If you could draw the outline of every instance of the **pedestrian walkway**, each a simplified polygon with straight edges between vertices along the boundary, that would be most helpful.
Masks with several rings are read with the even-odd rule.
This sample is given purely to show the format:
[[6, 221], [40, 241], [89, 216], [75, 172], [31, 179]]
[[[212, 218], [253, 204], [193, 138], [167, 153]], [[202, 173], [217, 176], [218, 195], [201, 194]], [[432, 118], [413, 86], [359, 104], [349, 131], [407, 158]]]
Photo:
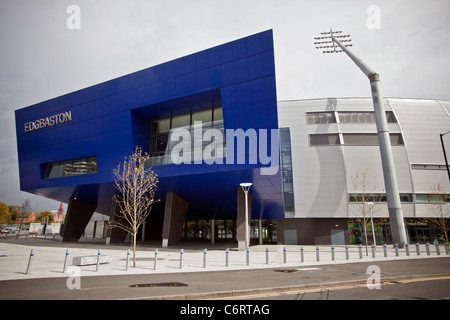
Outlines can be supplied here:
[[[259, 269], [264, 268], [279, 268], [289, 273], [289, 268], [313, 268], [318, 265], [408, 259], [421, 259], [441, 257], [450, 257], [447, 246], [423, 245], [409, 245], [409, 251], [405, 248], [395, 248], [391, 245], [385, 246], [368, 247], [367, 254], [365, 247], [351, 246], [327, 246], [261, 245], [251, 246], [249, 251], [240, 251], [235, 248], [226, 248], [224, 244], [210, 245], [204, 250], [205, 243], [185, 243], [177, 247], [162, 248], [154, 242], [138, 246], [136, 256], [136, 265], [134, 269], [132, 252], [128, 257], [127, 252], [129, 245], [111, 245], [107, 246], [101, 240], [83, 241], [76, 243], [62, 243], [56, 238], [18, 239], [0, 239], [0, 249], [7, 252], [7, 256], [0, 256], [0, 280], [25, 279], [51, 277], [68, 277], [71, 272], [79, 271], [81, 276], [142, 274], [157, 274], [164, 273]], [[94, 264], [78, 267], [79, 269], [71, 268], [73, 257], [90, 256], [98, 256], [99, 250], [102, 256], [106, 255], [111, 257], [111, 262], [98, 265]], [[64, 274], [65, 260], [67, 268]], [[33, 249], [33, 254], [30, 260], [30, 254]]]

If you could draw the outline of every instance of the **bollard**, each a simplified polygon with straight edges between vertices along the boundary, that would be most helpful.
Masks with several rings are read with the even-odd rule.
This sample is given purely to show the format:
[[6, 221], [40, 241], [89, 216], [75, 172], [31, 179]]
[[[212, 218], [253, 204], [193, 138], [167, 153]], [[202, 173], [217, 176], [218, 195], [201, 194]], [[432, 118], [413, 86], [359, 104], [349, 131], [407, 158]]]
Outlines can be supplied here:
[[269, 264], [269, 248], [266, 248], [266, 264]]
[[409, 256], [410, 256], [409, 244], [407, 243], [406, 242], [405, 247], [406, 255]]
[[387, 250], [387, 246], [385, 242], [383, 245], [384, 258], [385, 257], [389, 256], [388, 255]]
[[129, 265], [130, 249], [127, 249], [126, 265], [125, 271], [128, 271]]
[[286, 254], [286, 247], [284, 247], [283, 250], [283, 263], [286, 263], [287, 259]]
[[363, 259], [362, 247], [361, 244], [358, 246], [359, 254], [359, 258], [362, 259]]
[[246, 264], [247, 266], [250, 265], [250, 255], [249, 257], [250, 253], [248, 246], [246, 249]]
[[102, 250], [98, 249], [97, 261], [96, 268], [96, 272], [98, 271], [99, 267], [100, 259], [101, 255], [101, 251]]
[[440, 255], [440, 248], [439, 243], [437, 243], [435, 244], [436, 250], [437, 255]]
[[320, 250], [318, 246], [316, 248], [316, 261], [319, 262], [320, 260], [320, 255], [319, 250]]
[[34, 254], [34, 250], [32, 248], [31, 250], [28, 263], [27, 268], [26, 274], [29, 275], [31, 270], [32, 262]]
[[301, 259], [302, 264], [304, 261], [304, 249], [302, 246], [300, 249]]
[[347, 245], [346, 244], [345, 249], [346, 260], [349, 260], [349, 246]]
[[180, 269], [182, 269], [183, 265], [183, 255], [184, 251], [182, 248], [180, 251]]
[[207, 257], [206, 259], [207, 254], [207, 250], [205, 247], [203, 254], [203, 268], [206, 268], [206, 261]]
[[420, 253], [420, 247], [419, 243], [416, 243], [416, 253], [419, 257]]
[[333, 245], [331, 248], [331, 255], [332, 261], [335, 261], [335, 249]]
[[156, 270], [157, 264], [158, 249], [155, 249], [154, 265], [154, 270]]
[[430, 250], [428, 242], [426, 245], [426, 249], [427, 255], [430, 255]]
[[225, 254], [225, 266], [228, 267], [229, 265], [229, 248], [227, 248]]
[[67, 264], [69, 253], [69, 249], [66, 249], [65, 258], [64, 262], [63, 273], [66, 273], [67, 269]]
[[395, 250], [395, 253], [398, 258], [399, 255], [398, 242], [397, 244], [396, 242], [394, 246]]
[[446, 254], [447, 255], [449, 255], [449, 248], [448, 243], [445, 243], [444, 246]]
[[372, 258], [376, 258], [376, 247], [373, 243], [371, 246], [372, 254]]

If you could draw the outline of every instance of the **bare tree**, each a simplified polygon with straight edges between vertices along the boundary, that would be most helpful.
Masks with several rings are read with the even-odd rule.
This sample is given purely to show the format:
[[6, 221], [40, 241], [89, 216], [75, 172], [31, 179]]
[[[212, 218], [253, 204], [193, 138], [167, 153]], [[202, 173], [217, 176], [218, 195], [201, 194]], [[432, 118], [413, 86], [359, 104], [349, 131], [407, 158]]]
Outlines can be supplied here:
[[450, 229], [450, 205], [448, 204], [449, 196], [446, 189], [440, 184], [430, 186], [430, 193], [427, 198], [427, 204], [426, 204], [431, 216], [423, 219], [424, 222], [440, 231], [444, 234], [445, 240], [449, 244], [448, 236], [448, 232]]
[[[354, 192], [351, 201], [355, 205], [350, 207], [359, 222], [363, 227], [365, 240], [366, 255], [368, 255], [368, 242], [367, 231], [369, 224], [371, 224], [373, 220], [373, 214], [376, 209], [377, 203], [375, 202], [375, 198], [373, 192], [375, 188], [372, 184], [368, 179], [368, 175], [369, 169], [366, 169], [361, 172], [357, 170], [355, 175], [351, 176], [353, 187]], [[372, 230], [373, 238], [375, 237], [375, 232], [376, 231]]]
[[27, 198], [22, 204], [22, 205], [19, 209], [19, 213], [20, 221], [19, 228], [17, 236], [17, 238], [19, 238], [21, 229], [22, 227], [23, 220], [29, 216], [33, 209], [32, 208], [30, 204], [30, 200]]
[[151, 205], [159, 200], [154, 200], [154, 196], [157, 188], [158, 180], [156, 173], [150, 167], [146, 167], [145, 162], [150, 158], [146, 152], [143, 156], [141, 148], [136, 147], [135, 151], [129, 158], [125, 158], [123, 164], [119, 164], [113, 172], [115, 182], [114, 185], [120, 194], [114, 196], [114, 200], [120, 208], [120, 212], [117, 215], [114, 220], [108, 223], [108, 228], [113, 228], [117, 227], [127, 232], [132, 236], [133, 252], [133, 267], [136, 267], [136, 238], [138, 230], [149, 214], [151, 210]]

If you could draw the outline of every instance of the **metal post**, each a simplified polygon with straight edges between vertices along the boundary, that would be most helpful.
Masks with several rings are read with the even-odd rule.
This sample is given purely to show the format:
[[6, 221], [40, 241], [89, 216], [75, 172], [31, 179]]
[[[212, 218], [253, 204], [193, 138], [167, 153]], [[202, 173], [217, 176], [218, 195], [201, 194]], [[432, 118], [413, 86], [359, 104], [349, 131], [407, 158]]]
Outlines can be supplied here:
[[427, 255], [430, 255], [430, 250], [429, 245], [430, 244], [426, 243], [426, 249]]
[[372, 253], [372, 258], [376, 258], [376, 248], [375, 244], [373, 244], [371, 245]]
[[63, 273], [66, 273], [67, 269], [67, 264], [69, 253], [69, 249], [66, 249], [64, 264], [63, 269]]
[[228, 267], [229, 265], [229, 248], [227, 248], [225, 254], [225, 266]]
[[29, 254], [29, 259], [27, 267], [26, 274], [29, 275], [31, 270], [32, 262], [34, 254], [34, 249], [31, 249], [30, 256]]
[[96, 268], [96, 272], [98, 271], [99, 267], [101, 254], [101, 250], [99, 248], [98, 251], [97, 259]]
[[409, 244], [407, 243], [406, 242], [405, 247], [406, 255], [409, 256], [410, 256]]
[[246, 262], [247, 266], [250, 265], [250, 251], [248, 247], [246, 249]]
[[443, 136], [449, 133], [450, 133], [450, 131], [447, 132], [440, 135], [441, 144], [443, 152], [446, 165], [448, 176], [450, 182], [450, 170], [446, 154], [443, 138]]
[[395, 243], [394, 247], [395, 249], [395, 253], [398, 258], [399, 255], [399, 248], [398, 243]]
[[436, 251], [437, 255], [440, 255], [440, 248], [438, 242], [436, 245], [435, 243]]
[[126, 264], [126, 271], [128, 271], [129, 266], [130, 250], [131, 249], [127, 249]]
[[286, 247], [284, 247], [283, 250], [283, 263], [286, 263], [287, 259], [286, 254]]
[[350, 51], [339, 41], [335, 37], [332, 30], [330, 30], [331, 39], [347, 54], [368, 78], [370, 80], [374, 110], [380, 150], [388, 207], [393, 241], [399, 244], [402, 248], [407, 240], [401, 205], [395, 168], [389, 132], [388, 129], [386, 115], [382, 101], [379, 85], [380, 81], [379, 75], [370, 68]]
[[416, 243], [416, 253], [419, 257], [420, 253], [420, 247], [419, 243]]
[[345, 250], [346, 260], [349, 260], [349, 248], [347, 244], [345, 247]]
[[269, 249], [267, 246], [266, 251], [266, 264], [269, 264]]
[[302, 264], [304, 261], [304, 250], [303, 245], [300, 249], [301, 259]]
[[449, 248], [448, 243], [445, 243], [444, 246], [446, 254], [447, 255], [449, 255]]
[[154, 270], [156, 270], [157, 264], [158, 250], [159, 249], [155, 249], [154, 264]]
[[385, 242], [383, 245], [384, 258], [385, 257], [389, 256], [388, 255], [387, 250], [387, 246]]
[[359, 253], [359, 258], [362, 259], [363, 259], [362, 248], [361, 243], [358, 247]]
[[206, 268], [206, 262], [207, 256], [206, 258], [207, 254], [207, 250], [205, 247], [203, 254], [203, 268]]
[[332, 261], [335, 261], [335, 249], [333, 245], [331, 248], [331, 255]]
[[183, 255], [184, 251], [182, 248], [180, 251], [180, 269], [182, 269], [183, 265]]
[[319, 248], [317, 245], [316, 250], [316, 261], [319, 262], [320, 260]]

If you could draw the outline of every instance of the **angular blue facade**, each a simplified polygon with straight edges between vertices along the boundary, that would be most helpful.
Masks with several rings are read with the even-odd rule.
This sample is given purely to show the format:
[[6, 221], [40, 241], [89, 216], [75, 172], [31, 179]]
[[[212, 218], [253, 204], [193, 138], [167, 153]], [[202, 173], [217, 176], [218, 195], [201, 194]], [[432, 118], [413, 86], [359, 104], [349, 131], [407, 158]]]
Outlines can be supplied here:
[[[16, 111], [16, 124], [21, 190], [67, 203], [74, 198], [95, 206], [98, 213], [109, 214], [114, 191], [112, 170], [139, 146], [145, 151], [149, 151], [152, 120], [198, 111], [222, 105], [224, 129], [278, 129], [276, 86], [272, 31], [270, 30], [215, 47], [30, 106]], [[163, 204], [167, 192], [174, 192], [190, 203], [186, 219], [236, 219], [237, 201], [237, 189], [240, 182], [253, 182], [250, 192], [252, 199], [252, 219], [278, 219], [284, 217], [284, 209], [281, 170], [272, 175], [260, 175], [260, 167], [264, 166], [259, 159], [255, 164], [229, 164], [170, 164], [154, 166], [153, 170], [159, 175], [160, 181], [156, 196]], [[77, 160], [83, 158], [96, 160], [96, 171], [92, 173], [49, 178], [47, 171], [50, 164], [65, 162], [76, 168]], [[156, 205], [152, 214], [157, 215], [159, 209]]]

